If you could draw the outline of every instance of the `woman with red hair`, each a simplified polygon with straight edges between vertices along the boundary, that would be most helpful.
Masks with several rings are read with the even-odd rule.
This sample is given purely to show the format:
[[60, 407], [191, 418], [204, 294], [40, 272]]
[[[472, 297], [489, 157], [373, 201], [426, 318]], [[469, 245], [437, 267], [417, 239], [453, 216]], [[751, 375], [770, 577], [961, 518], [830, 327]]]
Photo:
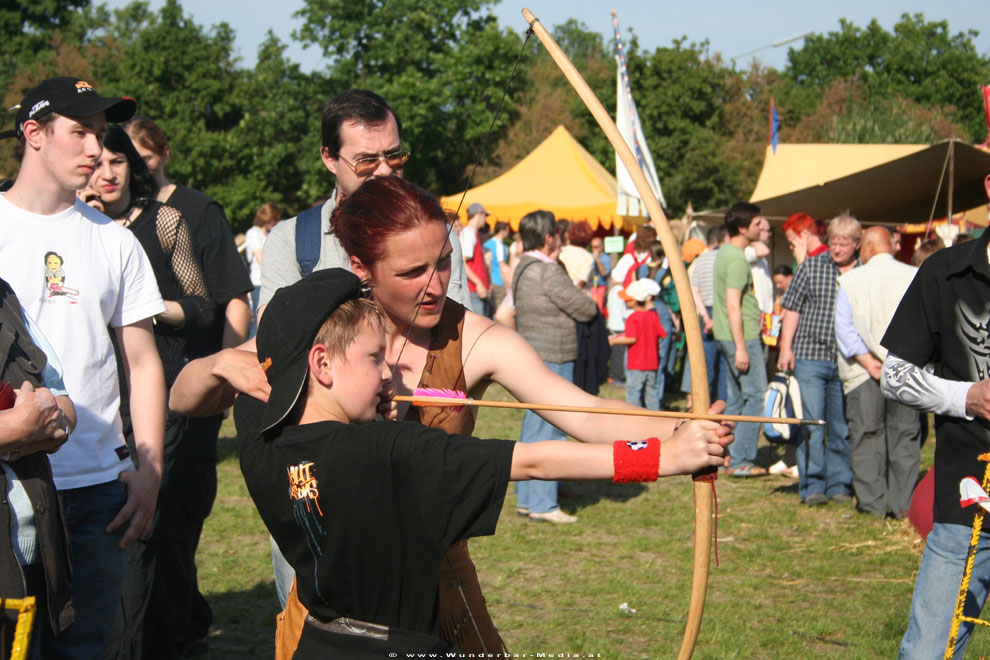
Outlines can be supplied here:
[[[499, 383], [520, 401], [566, 403], [583, 406], [636, 408], [621, 401], [598, 399], [551, 371], [522, 336], [445, 298], [451, 269], [450, 231], [444, 211], [435, 197], [405, 180], [390, 176], [369, 180], [336, 208], [331, 219], [332, 229], [349, 255], [352, 270], [367, 282], [386, 315], [386, 361], [393, 366], [392, 384], [398, 394], [412, 394], [417, 387], [457, 389], [480, 399], [490, 383]], [[503, 644], [487, 612], [465, 541], [450, 548], [440, 574], [442, 636], [466, 653], [502, 653]], [[188, 364], [171, 394], [170, 407], [191, 414], [205, 414], [230, 405], [237, 390], [266, 401], [269, 388], [254, 353], [230, 349]], [[673, 420], [627, 417], [620, 423], [603, 415], [541, 411], [537, 414], [572, 436], [585, 442], [608, 442], [635, 437], [657, 437], [664, 441], [662, 460], [680, 462], [698, 447], [688, 434], [702, 438], [729, 436], [730, 428], [710, 422], [688, 422], [679, 427]], [[475, 424], [474, 408], [459, 413], [451, 407], [419, 408], [393, 403], [384, 413], [390, 418], [413, 420], [454, 433], [470, 434]], [[723, 411], [724, 402], [713, 404], [712, 412]], [[241, 348], [254, 351], [252, 341]]]
[[784, 223], [782, 227], [797, 265], [801, 264], [808, 256], [815, 256], [828, 249], [827, 245], [821, 241], [825, 234], [824, 224], [806, 213], [800, 212], [791, 215]]

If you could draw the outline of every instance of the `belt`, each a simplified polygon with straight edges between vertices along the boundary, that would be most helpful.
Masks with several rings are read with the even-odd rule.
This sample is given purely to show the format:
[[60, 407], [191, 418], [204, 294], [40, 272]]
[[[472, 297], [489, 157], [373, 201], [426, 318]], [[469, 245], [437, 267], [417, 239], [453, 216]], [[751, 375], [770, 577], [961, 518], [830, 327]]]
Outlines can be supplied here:
[[310, 614], [306, 619], [306, 624], [331, 633], [363, 637], [385, 641], [389, 639], [390, 628], [384, 625], [366, 622], [346, 617], [342, 617], [326, 622], [321, 622]]

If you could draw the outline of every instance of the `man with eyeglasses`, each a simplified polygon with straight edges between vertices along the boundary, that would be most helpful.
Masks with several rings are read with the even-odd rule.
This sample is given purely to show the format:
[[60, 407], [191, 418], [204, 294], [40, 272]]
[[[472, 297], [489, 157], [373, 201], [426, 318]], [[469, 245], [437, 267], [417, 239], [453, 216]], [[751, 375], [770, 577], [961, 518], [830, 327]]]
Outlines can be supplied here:
[[[350, 268], [349, 258], [330, 229], [329, 219], [338, 202], [372, 178], [392, 175], [401, 176], [411, 154], [401, 144], [401, 122], [395, 112], [381, 96], [367, 90], [351, 89], [332, 97], [323, 109], [321, 126], [322, 136], [321, 160], [336, 180], [336, 187], [329, 200], [318, 209], [312, 209], [280, 223], [273, 229], [266, 240], [258, 318], [277, 289], [294, 283], [310, 272], [335, 267]], [[450, 240], [453, 248], [451, 277], [447, 297], [470, 308], [460, 241]]]
[[825, 419], [826, 427], [817, 426], [807, 427], [807, 440], [797, 447], [797, 459], [800, 471], [799, 494], [803, 502], [810, 506], [826, 504], [831, 500], [840, 503], [850, 502], [852, 477], [848, 431], [844, 407], [844, 397], [837, 359], [837, 343], [835, 333], [835, 314], [839, 275], [856, 266], [861, 227], [857, 219], [842, 214], [828, 223], [826, 244], [822, 244], [817, 234], [817, 221], [805, 214], [794, 214], [782, 227], [796, 257], [799, 251], [806, 251], [807, 256], [799, 266], [781, 302], [785, 311], [782, 321], [778, 369], [792, 372], [799, 383], [803, 411], [809, 419]]

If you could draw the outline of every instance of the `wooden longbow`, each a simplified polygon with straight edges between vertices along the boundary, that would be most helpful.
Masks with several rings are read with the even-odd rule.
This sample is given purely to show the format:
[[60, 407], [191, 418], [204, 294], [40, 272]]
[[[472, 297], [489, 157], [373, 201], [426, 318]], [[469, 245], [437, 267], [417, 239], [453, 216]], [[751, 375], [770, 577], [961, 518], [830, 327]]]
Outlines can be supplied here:
[[[584, 79], [556, 42], [530, 10], [523, 8], [522, 13], [528, 24], [597, 121], [628, 171], [653, 221], [668, 260], [681, 308], [692, 382], [692, 412], [707, 413], [710, 405], [707, 370], [698, 315], [679, 246], [668, 224], [664, 213], [637, 161], [606, 110]], [[694, 560], [690, 603], [684, 635], [678, 658], [686, 660], [692, 656], [699, 634], [707, 590], [712, 541], [713, 483], [717, 474], [714, 468], [694, 475], [695, 523]]]

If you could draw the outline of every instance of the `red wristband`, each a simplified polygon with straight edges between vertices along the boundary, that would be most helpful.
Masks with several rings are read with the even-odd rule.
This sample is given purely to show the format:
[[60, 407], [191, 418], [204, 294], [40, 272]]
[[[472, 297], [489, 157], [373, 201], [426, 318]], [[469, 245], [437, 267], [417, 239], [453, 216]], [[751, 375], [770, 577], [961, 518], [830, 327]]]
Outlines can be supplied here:
[[656, 437], [640, 441], [621, 441], [613, 443], [613, 455], [614, 473], [613, 482], [618, 483], [648, 482], [657, 480], [660, 462], [660, 442]]

